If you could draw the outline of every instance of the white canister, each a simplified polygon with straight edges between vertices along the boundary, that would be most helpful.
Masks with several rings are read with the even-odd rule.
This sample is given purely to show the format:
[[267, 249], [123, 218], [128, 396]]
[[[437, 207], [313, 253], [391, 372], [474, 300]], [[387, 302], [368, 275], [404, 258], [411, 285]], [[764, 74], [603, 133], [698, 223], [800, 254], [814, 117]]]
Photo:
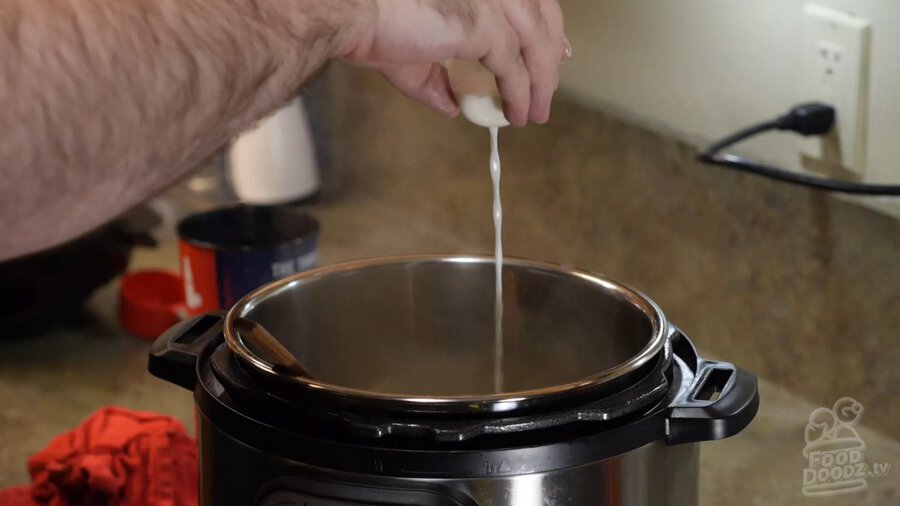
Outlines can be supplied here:
[[244, 133], [233, 143], [229, 153], [229, 171], [231, 183], [238, 198], [244, 203], [260, 205], [272, 205], [298, 201], [318, 193], [320, 182], [314, 147], [302, 99], [297, 98], [288, 105], [264, 120], [251, 130]]

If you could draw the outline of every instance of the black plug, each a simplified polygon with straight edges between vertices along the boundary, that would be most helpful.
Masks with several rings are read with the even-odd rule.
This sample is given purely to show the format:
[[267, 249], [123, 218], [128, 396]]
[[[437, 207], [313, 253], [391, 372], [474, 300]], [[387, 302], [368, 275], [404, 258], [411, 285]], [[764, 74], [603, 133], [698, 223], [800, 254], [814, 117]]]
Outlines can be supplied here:
[[699, 162], [716, 164], [789, 183], [829, 191], [833, 191], [861, 195], [900, 196], [900, 185], [872, 184], [818, 177], [786, 170], [745, 159], [739, 156], [721, 152], [725, 149], [741, 141], [772, 130], [789, 130], [807, 136], [826, 134], [833, 128], [836, 116], [835, 108], [829, 105], [820, 103], [809, 103], [796, 106], [785, 115], [776, 119], [750, 126], [708, 146], [697, 155]]
[[781, 130], [790, 130], [801, 134], [805, 136], [818, 135], [822, 135], [828, 133], [834, 125], [836, 116], [835, 108], [829, 105], [821, 103], [814, 102], [798, 105], [791, 109], [789, 113], [777, 119], [777, 128]]

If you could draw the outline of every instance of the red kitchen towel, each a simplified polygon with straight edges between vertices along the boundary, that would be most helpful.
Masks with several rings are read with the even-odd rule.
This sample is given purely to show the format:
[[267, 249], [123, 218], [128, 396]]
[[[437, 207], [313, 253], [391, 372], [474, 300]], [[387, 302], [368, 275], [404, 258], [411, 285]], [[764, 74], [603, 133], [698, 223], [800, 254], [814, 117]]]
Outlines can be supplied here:
[[195, 506], [197, 502], [197, 451], [193, 440], [187, 436], [181, 424], [172, 418], [152, 413], [136, 412], [109, 406], [95, 413], [74, 430], [56, 437], [46, 449], [28, 459], [28, 469], [32, 478], [31, 497], [32, 503], [11, 503], [47, 506]]

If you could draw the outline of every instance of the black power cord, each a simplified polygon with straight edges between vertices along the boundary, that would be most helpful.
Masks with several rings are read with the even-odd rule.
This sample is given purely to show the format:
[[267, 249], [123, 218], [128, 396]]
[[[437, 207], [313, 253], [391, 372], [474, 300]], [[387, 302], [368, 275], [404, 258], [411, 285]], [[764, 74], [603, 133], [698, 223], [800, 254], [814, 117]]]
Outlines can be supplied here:
[[869, 184], [818, 177], [797, 173], [751, 161], [735, 155], [720, 152], [724, 149], [748, 138], [773, 130], [788, 130], [806, 136], [827, 134], [835, 123], [835, 109], [829, 105], [818, 103], [809, 103], [796, 106], [786, 114], [770, 121], [758, 124], [742, 130], [708, 146], [696, 157], [703, 163], [715, 164], [790, 183], [828, 191], [865, 195], [900, 196], [900, 185]]

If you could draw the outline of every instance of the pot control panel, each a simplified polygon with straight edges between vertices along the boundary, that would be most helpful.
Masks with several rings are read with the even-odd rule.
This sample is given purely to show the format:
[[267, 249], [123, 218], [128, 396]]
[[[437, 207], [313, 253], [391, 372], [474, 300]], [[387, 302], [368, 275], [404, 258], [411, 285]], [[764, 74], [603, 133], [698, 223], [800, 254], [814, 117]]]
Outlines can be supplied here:
[[352, 503], [341, 500], [341, 501], [307, 495], [294, 492], [276, 492], [269, 495], [259, 503], [259, 506], [351, 506], [365, 504], [363, 503]]
[[268, 491], [256, 506], [437, 506], [478, 506], [472, 499], [453, 489], [418, 488], [414, 483], [398, 483], [394, 481], [381, 483], [355, 483], [327, 481], [307, 478], [280, 477], [266, 487]]
[[457, 506], [461, 504], [451, 499], [444, 499], [432, 494], [411, 494], [407, 491], [394, 491], [384, 490], [378, 498], [373, 497], [374, 502], [363, 500], [330, 498], [289, 491], [283, 491], [272, 493], [259, 502], [257, 506], [372, 506], [376, 505], [383, 506]]

